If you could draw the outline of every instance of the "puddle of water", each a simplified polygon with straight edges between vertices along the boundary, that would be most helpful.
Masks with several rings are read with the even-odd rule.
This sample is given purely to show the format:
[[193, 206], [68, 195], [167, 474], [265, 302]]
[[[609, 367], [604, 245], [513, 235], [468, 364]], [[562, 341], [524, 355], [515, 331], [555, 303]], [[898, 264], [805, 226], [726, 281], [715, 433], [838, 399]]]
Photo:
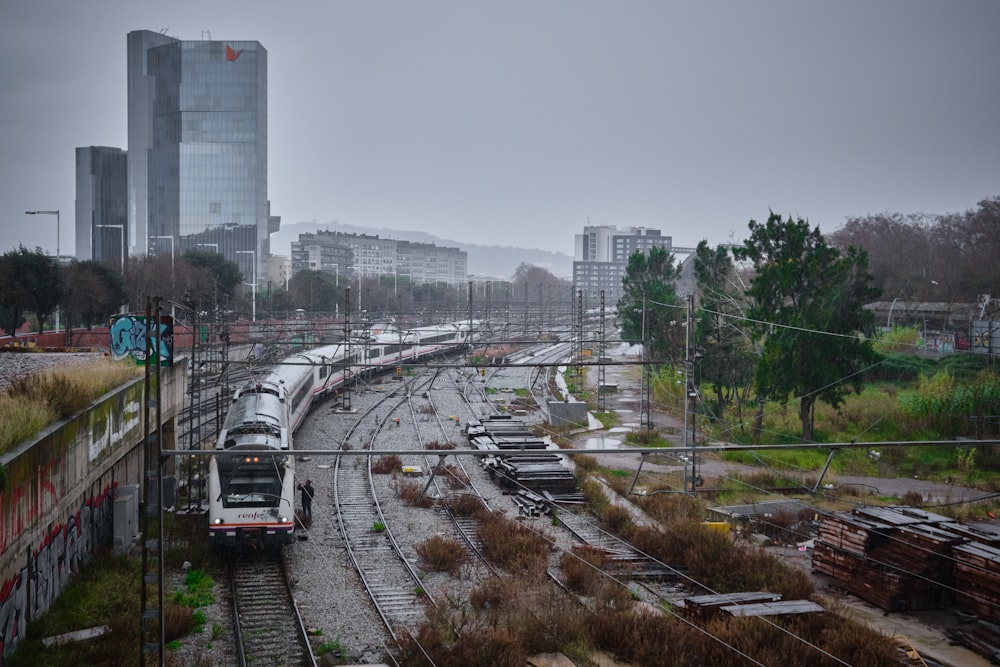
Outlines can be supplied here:
[[609, 433], [620, 433], [625, 432], [625, 433], [629, 432], [634, 429], [627, 426], [620, 426], [618, 427], [614, 427], [608, 430]]
[[619, 439], [600, 437], [589, 437], [584, 440], [584, 449], [614, 449], [621, 448], [622, 443]]

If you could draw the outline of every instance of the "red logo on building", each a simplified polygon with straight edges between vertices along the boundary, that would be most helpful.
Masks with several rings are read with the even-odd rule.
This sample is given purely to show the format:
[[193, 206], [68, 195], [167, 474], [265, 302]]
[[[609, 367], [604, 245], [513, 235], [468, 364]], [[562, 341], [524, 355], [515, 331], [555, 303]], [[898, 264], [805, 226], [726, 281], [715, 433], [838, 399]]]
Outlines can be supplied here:
[[243, 53], [243, 49], [236, 51], [230, 46], [226, 44], [226, 61], [234, 61]]

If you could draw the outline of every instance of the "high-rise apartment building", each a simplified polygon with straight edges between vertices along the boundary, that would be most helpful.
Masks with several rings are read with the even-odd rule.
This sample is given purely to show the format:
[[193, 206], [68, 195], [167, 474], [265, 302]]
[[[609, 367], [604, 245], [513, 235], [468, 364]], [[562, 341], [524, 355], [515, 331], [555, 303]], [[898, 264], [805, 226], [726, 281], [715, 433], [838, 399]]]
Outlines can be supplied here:
[[126, 195], [127, 171], [127, 153], [120, 148], [92, 146], [76, 148], [76, 185], [75, 220], [76, 258], [80, 260], [92, 260], [106, 263], [118, 269], [124, 262], [124, 256], [129, 245], [128, 222], [128, 203]]
[[192, 250], [217, 252], [240, 267], [247, 283], [253, 275], [266, 276], [270, 232], [277, 231], [280, 220], [270, 215], [267, 188], [267, 50], [257, 41], [181, 40], [142, 29], [128, 33], [128, 236], [131, 253], [165, 255]]
[[573, 279], [574, 291], [582, 291], [587, 299], [597, 298], [603, 289], [606, 303], [613, 305], [623, 295], [622, 280], [626, 273], [629, 256], [637, 252], [647, 252], [654, 247], [662, 247], [670, 251], [672, 247], [672, 237], [662, 235], [659, 229], [636, 227], [622, 229], [612, 226], [585, 226], [582, 234], [575, 235], [575, 248], [573, 268]]
[[441, 247], [432, 244], [382, 238], [377, 235], [359, 234], [322, 230], [316, 233], [299, 234], [299, 239], [291, 244], [291, 266], [292, 274], [305, 270], [318, 270], [337, 274], [338, 280], [356, 277], [406, 276], [411, 283], [436, 283], [457, 284], [466, 281], [468, 262], [467, 252], [455, 248]]

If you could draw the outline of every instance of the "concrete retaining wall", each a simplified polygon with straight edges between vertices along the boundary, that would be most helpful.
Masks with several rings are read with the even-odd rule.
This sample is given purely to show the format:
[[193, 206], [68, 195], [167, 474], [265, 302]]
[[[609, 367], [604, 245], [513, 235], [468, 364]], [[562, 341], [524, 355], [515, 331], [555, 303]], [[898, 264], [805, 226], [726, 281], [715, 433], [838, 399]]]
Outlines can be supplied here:
[[548, 402], [549, 422], [551, 426], [563, 426], [586, 427], [588, 424], [587, 407], [585, 402]]
[[[46, 429], [34, 441], [23, 443], [13, 451], [0, 455], [2, 474], [0, 490], [0, 667], [26, 632], [27, 624], [39, 618], [52, 605], [74, 573], [97, 554], [102, 546], [111, 545], [115, 491], [120, 485], [142, 485], [144, 468], [142, 440], [144, 378], [139, 378], [102, 396], [90, 409]], [[177, 414], [183, 403], [186, 380], [186, 362], [161, 370], [161, 390], [164, 448], [172, 448]]]

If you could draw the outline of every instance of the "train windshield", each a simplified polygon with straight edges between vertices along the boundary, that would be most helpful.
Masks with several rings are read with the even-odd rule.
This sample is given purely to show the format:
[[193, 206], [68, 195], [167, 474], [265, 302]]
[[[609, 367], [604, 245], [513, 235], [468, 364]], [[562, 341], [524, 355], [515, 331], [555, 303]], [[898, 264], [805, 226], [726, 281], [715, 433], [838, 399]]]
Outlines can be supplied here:
[[249, 507], [277, 507], [281, 499], [281, 479], [274, 477], [268, 478], [260, 477], [258, 478], [241, 478], [230, 481], [223, 495], [223, 505], [228, 508]]

